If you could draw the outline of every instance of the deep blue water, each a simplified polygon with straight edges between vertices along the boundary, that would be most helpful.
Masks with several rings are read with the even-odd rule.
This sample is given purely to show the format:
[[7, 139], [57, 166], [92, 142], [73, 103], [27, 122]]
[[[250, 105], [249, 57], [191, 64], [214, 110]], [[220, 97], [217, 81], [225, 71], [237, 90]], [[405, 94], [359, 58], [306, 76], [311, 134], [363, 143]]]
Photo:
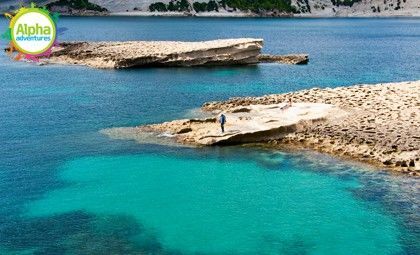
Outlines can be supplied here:
[[[229, 97], [279, 93], [313, 87], [331, 87], [357, 84], [420, 79], [420, 19], [224, 19], [99, 17], [95, 18], [62, 18], [58, 26], [69, 28], [59, 40], [198, 40], [237, 37], [259, 37], [265, 40], [264, 53], [309, 53], [310, 63], [304, 66], [268, 64], [247, 67], [187, 68], [156, 68], [132, 70], [98, 70], [84, 67], [42, 66], [11, 61], [4, 54], [0, 55], [0, 238], [0, 254], [132, 254], [145, 253], [264, 254], [349, 254], [420, 254], [418, 179], [401, 176], [393, 176], [386, 172], [308, 152], [281, 153], [255, 148], [224, 148], [190, 149], [138, 144], [129, 141], [111, 140], [97, 132], [104, 128], [135, 125], [169, 120], [182, 117], [206, 101], [225, 99]], [[3, 18], [0, 22], [0, 32], [8, 26]]]

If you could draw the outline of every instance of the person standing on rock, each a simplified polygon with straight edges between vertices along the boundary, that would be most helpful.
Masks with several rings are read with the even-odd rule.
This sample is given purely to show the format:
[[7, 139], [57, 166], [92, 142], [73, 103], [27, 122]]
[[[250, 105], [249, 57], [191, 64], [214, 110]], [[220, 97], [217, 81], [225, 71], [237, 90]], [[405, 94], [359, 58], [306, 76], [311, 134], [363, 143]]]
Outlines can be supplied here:
[[292, 107], [292, 98], [289, 98], [288, 101], [288, 103], [280, 108], [282, 111], [287, 109], [291, 107]]
[[218, 122], [219, 122], [221, 126], [221, 130], [223, 134], [224, 132], [224, 126], [226, 122], [226, 116], [222, 113], [219, 117]]

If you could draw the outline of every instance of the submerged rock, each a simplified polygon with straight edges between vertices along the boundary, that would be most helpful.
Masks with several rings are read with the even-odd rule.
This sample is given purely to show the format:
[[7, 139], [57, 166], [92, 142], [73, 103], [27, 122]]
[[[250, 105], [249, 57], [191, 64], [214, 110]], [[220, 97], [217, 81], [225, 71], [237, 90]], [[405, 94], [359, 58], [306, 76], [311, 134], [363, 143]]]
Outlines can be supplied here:
[[308, 54], [299, 54], [279, 55], [275, 55], [261, 54], [258, 58], [259, 62], [264, 63], [275, 63], [294, 64], [299, 65], [308, 64], [309, 60], [309, 58]]

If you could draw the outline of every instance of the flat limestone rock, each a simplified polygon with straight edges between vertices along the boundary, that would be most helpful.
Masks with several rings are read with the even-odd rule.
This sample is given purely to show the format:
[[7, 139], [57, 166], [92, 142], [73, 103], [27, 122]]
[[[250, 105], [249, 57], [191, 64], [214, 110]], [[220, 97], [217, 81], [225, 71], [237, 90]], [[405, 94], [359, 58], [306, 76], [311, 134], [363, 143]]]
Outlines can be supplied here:
[[102, 132], [116, 138], [134, 139], [140, 142], [154, 142], [149, 138], [154, 135], [156, 143], [163, 143], [162, 138], [166, 141], [170, 138], [181, 144], [194, 145], [229, 145], [265, 141], [283, 136], [318, 121], [322, 121], [330, 115], [346, 114], [330, 104], [302, 103], [293, 104], [290, 108], [287, 104], [281, 103], [282, 104], [264, 105], [251, 105], [243, 107], [237, 107], [225, 112], [227, 120], [224, 133], [221, 132], [220, 124], [216, 122], [216, 118], [176, 120], [159, 124], [140, 126], [136, 128], [126, 129], [110, 129]]
[[[372, 85], [366, 84], [333, 88], [315, 88], [282, 94], [253, 97], [241, 97], [219, 102], [210, 102], [203, 105], [201, 110], [212, 113], [214, 116], [223, 111], [227, 117], [226, 132], [222, 134], [215, 118], [191, 119], [178, 120], [159, 124], [127, 128], [108, 129], [101, 131], [113, 138], [136, 140], [141, 143], [148, 143], [200, 145], [226, 145], [257, 142], [264, 142], [268, 147], [282, 149], [297, 148], [312, 149], [322, 152], [373, 164], [382, 167], [416, 176], [420, 176], [420, 81], [410, 81], [406, 82], [386, 83]], [[288, 99], [293, 99], [293, 107], [280, 110]]]
[[241, 38], [237, 39], [229, 39], [195, 42], [167, 41], [138, 41], [116, 42], [77, 42], [63, 43], [54, 49], [53, 53], [48, 62], [53, 63], [58, 63], [84, 65], [99, 68], [126, 68], [156, 66], [202, 66], [225, 65], [239, 65], [254, 64], [258, 63], [258, 57], [263, 46], [263, 40], [252, 38]]
[[233, 98], [227, 101], [215, 102], [210, 102], [203, 105], [203, 110], [210, 111], [216, 110], [225, 111], [234, 108], [257, 104], [268, 105], [275, 104], [293, 97], [293, 102], [307, 102], [332, 104], [350, 113], [344, 116], [337, 115], [293, 133], [278, 139], [273, 139], [269, 144], [273, 147], [291, 147], [308, 148], [331, 154], [350, 158], [388, 168], [413, 175], [420, 175], [420, 81], [408, 81], [404, 82], [373, 84], [365, 84], [333, 88], [315, 88], [282, 94], [257, 97], [251, 97]]

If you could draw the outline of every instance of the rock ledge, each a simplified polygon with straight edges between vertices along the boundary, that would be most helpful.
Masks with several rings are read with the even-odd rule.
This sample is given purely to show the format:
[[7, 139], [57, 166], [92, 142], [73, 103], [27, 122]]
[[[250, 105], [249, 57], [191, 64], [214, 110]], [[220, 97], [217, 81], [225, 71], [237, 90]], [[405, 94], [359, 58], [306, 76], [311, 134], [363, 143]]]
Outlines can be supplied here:
[[[385, 168], [413, 175], [420, 175], [420, 81], [389, 83], [371, 85], [359, 85], [344, 87], [320, 89], [316, 88], [283, 94], [254, 97], [235, 98], [220, 102], [210, 102], [203, 105], [202, 109], [215, 115], [223, 111], [227, 115], [226, 133], [221, 133], [215, 118], [181, 120], [132, 128], [103, 130], [103, 132], [115, 138], [132, 139], [142, 142], [158, 142], [163, 136], [178, 143], [193, 145], [227, 145], [244, 143], [263, 142], [273, 148], [307, 148], [369, 163]], [[292, 107], [281, 109], [290, 98], [294, 99]]]
[[245, 65], [256, 64], [262, 62], [272, 62], [290, 64], [304, 64], [308, 63], [308, 55], [304, 54], [287, 55], [283, 56], [269, 55], [262, 55], [261, 50], [263, 46], [263, 40], [252, 38], [241, 38], [237, 39], [230, 39], [196, 42], [164, 41], [139, 41], [117, 42], [71, 42], [61, 43], [59, 47], [54, 47], [52, 56], [45, 63], [55, 63], [84, 65], [99, 68], [112, 68], [116, 69], [159, 66], [168, 67], [216, 66], [219, 65]]
[[55, 49], [53, 54], [49, 60], [51, 62], [85, 65], [100, 68], [114, 68], [118, 69], [123, 68], [159, 66], [195, 66], [218, 65], [234, 65], [255, 64], [259, 62], [257, 58], [260, 53], [263, 46], [263, 39], [242, 38], [240, 39], [231, 39], [197, 42], [155, 41], [104, 42], [77, 42], [63, 43]]

